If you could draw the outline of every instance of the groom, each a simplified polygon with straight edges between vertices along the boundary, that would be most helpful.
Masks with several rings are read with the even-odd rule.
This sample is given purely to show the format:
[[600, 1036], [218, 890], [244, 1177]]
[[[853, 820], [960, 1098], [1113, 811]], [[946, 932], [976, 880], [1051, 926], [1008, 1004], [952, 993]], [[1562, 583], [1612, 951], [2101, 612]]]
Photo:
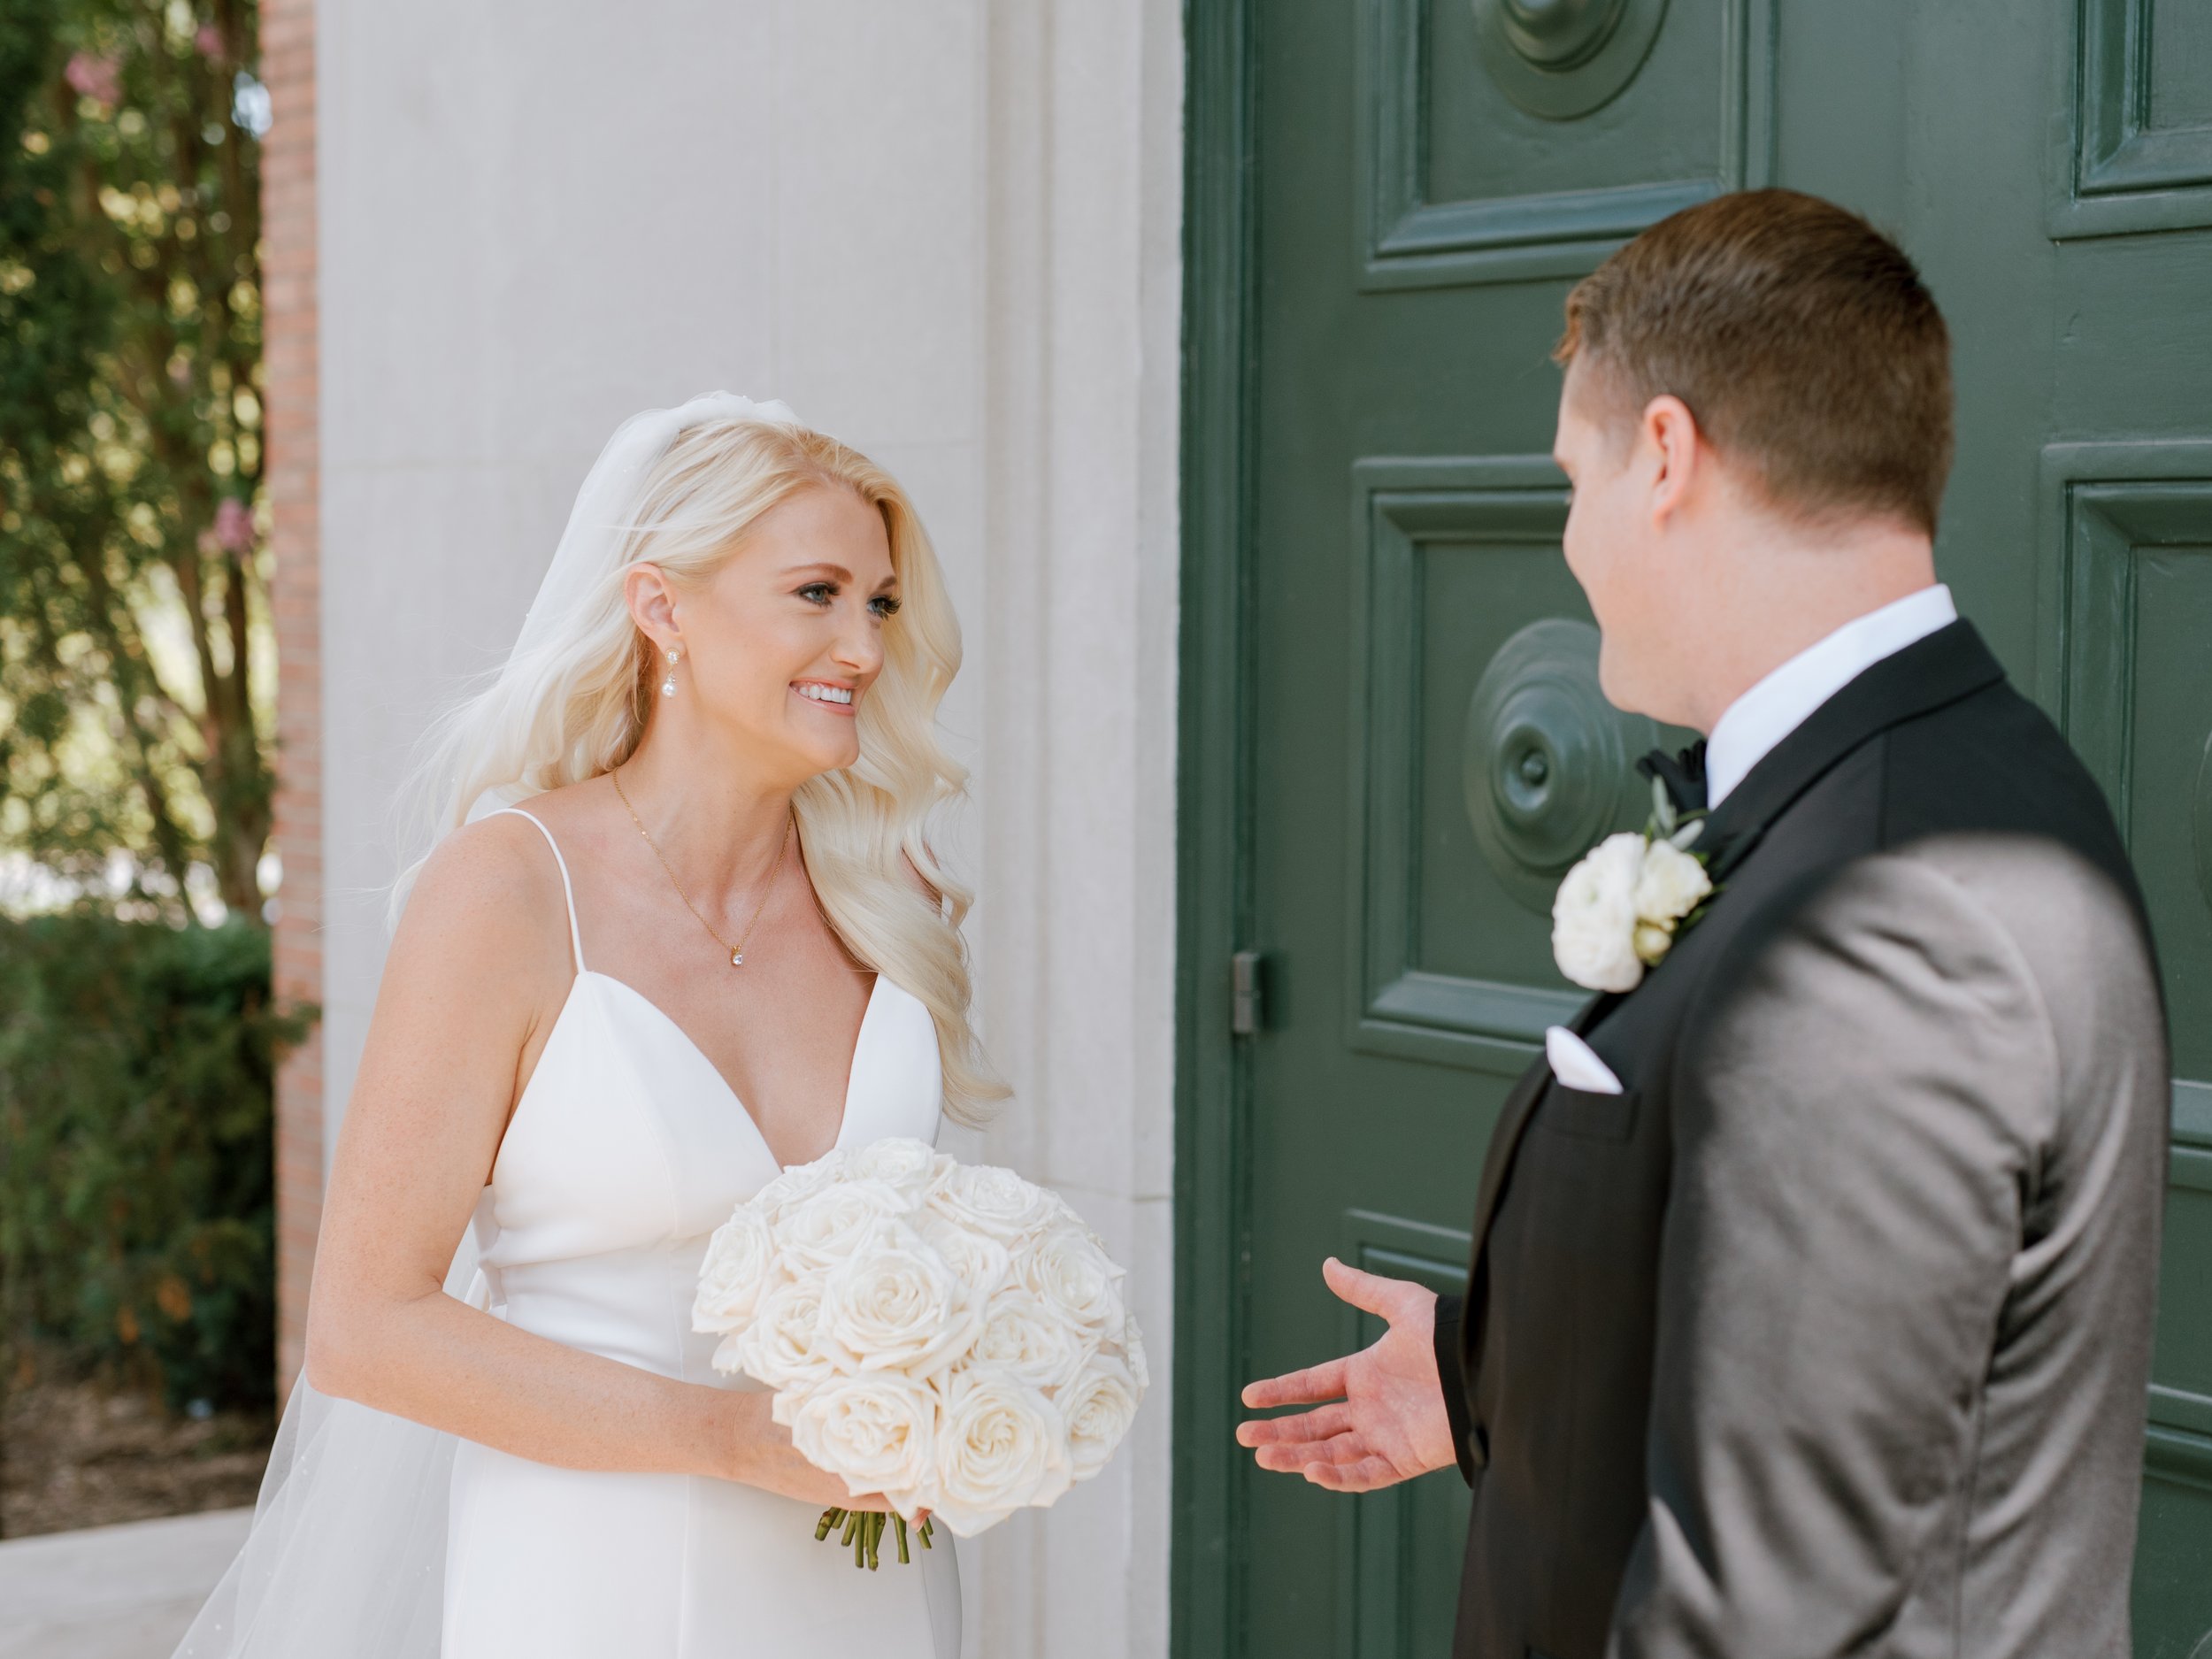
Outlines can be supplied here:
[[1240, 1426], [1261, 1466], [1363, 1492], [1455, 1463], [1473, 1490], [1455, 1653], [1471, 1659], [1828, 1659], [1829, 1655], [2125, 1656], [2170, 1086], [2162, 999], [2141, 902], [2105, 801], [2047, 719], [2020, 696], [1934, 574], [1930, 546], [1952, 447], [1947, 330], [1909, 260], [1861, 219], [1816, 198], [1772, 189], [1724, 196], [1641, 234], [1569, 296], [1555, 456], [1574, 487], [1563, 549], [1602, 630], [1601, 684], [1615, 704], [1710, 733], [1682, 759], [1656, 766], [1685, 811], [1711, 809], [1695, 847], [1718, 891], [1635, 989], [1597, 995], [1507, 1098], [1482, 1169], [1463, 1298], [1327, 1264], [1335, 1294], [1389, 1322], [1372, 1348], [1245, 1390], [1247, 1405], [1316, 1408]]

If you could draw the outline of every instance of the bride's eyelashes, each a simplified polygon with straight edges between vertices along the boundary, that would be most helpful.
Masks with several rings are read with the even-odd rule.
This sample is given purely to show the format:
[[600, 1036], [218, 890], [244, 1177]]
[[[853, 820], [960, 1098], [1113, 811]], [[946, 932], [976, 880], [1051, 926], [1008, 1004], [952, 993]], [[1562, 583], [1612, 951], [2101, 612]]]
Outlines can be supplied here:
[[[813, 581], [806, 584], [795, 590], [796, 595], [826, 609], [840, 590], [838, 584], [827, 581]], [[879, 618], [887, 618], [896, 614], [901, 607], [901, 601], [895, 595], [882, 594], [874, 596], [870, 602], [870, 608]]]

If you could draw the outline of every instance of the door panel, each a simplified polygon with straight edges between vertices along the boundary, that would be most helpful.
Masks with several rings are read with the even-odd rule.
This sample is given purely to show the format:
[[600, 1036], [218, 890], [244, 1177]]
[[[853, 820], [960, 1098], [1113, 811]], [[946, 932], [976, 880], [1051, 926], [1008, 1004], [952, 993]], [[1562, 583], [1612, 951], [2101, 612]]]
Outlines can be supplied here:
[[1452, 4], [1450, 0], [1374, 0], [1360, 9], [1353, 102], [1363, 278], [1365, 288], [1450, 286], [1586, 272], [1624, 235], [1717, 191], [1764, 181], [1770, 85], [1770, 0], [1624, 0], [1623, 4], [1538, 6]]
[[1349, 865], [1351, 923], [1364, 949], [1350, 956], [1348, 1045], [1356, 1052], [1421, 1058], [1513, 1077], [1547, 1025], [1568, 1019], [1583, 999], [1548, 972], [1549, 900], [1556, 881], [1598, 835], [1647, 816], [1650, 799], [1629, 764], [1656, 739], [1652, 722], [1613, 710], [1594, 690], [1596, 634], [1558, 549], [1567, 495], [1548, 456], [1417, 462], [1363, 458], [1353, 465]]
[[[1629, 765], [1649, 742], [1687, 740], [1608, 709], [1596, 689], [1589, 617], [1558, 553], [1564, 484], [1548, 462], [1559, 379], [1548, 359], [1567, 288], [1630, 234], [1682, 204], [1769, 177], [1845, 202], [1901, 238], [1952, 321], [1961, 442], [1937, 551], [1939, 571], [2012, 672], [2057, 718], [2114, 799], [2154, 913], [2176, 1039], [2174, 1146], [2136, 1597], [2139, 1654], [2185, 1656], [2212, 1630], [2212, 28], [2202, 0], [2019, 0], [1970, 9], [1928, 0], [1194, 0], [1194, 212], [1248, 188], [1248, 233], [1193, 224], [1193, 456], [1211, 457], [1248, 518], [1193, 517], [1190, 595], [1235, 623], [1185, 661], [1192, 708], [1237, 711], [1235, 764], [1187, 778], [1187, 823], [1198, 851], [1233, 847], [1233, 877], [1189, 900], [1266, 956], [1268, 1017], [1256, 1038], [1187, 1033], [1185, 1191], [1217, 1195], [1227, 1217], [1187, 1214], [1185, 1308], [1225, 1309], [1227, 1321], [1179, 1337], [1179, 1377], [1267, 1375], [1340, 1350], [1357, 1331], [1317, 1273], [1327, 1253], [1442, 1284], [1457, 1278], [1485, 1142], [1502, 1096], [1550, 1024], [1580, 1003], [1549, 961], [1548, 896], [1564, 866], [1610, 827], [1641, 823], [1649, 798]], [[1210, 1399], [1183, 1413], [1182, 1632], [1218, 1632], [1192, 1655], [1435, 1654], [1448, 1632], [1463, 1492], [1451, 1474], [1357, 1502], [1250, 1470]], [[1220, 1005], [1194, 990], [1184, 1018], [1211, 1022]], [[1249, 110], [1248, 127], [1211, 115], [1217, 96]], [[1227, 295], [1205, 289], [1208, 271], [1245, 272]]]
[[2054, 54], [2054, 101], [2070, 119], [2056, 123], [2046, 190], [2055, 270], [2055, 397], [2040, 468], [2041, 694], [2113, 800], [2150, 906], [2168, 994], [2176, 1071], [2174, 1133], [2134, 1598], [2138, 1653], [2184, 1659], [2212, 1638], [2212, 12], [2197, 0], [2077, 0]]
[[2185, 440], [2058, 442], [2042, 451], [2042, 580], [2050, 620], [2041, 694], [2112, 800], [2154, 918], [2171, 1014], [2176, 1104], [2136, 1594], [2140, 1652], [2185, 1655], [2212, 1625], [2212, 443]]

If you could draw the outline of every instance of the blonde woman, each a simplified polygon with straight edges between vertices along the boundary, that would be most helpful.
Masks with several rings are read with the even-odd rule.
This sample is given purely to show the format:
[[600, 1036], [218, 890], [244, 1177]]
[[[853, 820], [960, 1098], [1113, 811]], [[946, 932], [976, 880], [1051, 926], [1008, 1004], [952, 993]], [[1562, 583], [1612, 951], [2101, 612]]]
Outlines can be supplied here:
[[905, 495], [882, 470], [782, 408], [718, 394], [626, 422], [595, 466], [510, 661], [436, 732], [412, 792], [427, 850], [401, 877], [398, 922], [329, 1180], [309, 1310], [306, 1356], [248, 1546], [179, 1654], [434, 1655], [448, 1659], [702, 1659], [851, 1650], [879, 1659], [949, 1659], [958, 1649], [957, 1585], [948, 1537], [910, 1566], [866, 1573], [812, 1538], [820, 1509], [849, 1502], [841, 1483], [803, 1461], [755, 1393], [709, 1368], [714, 1338], [689, 1330], [691, 1293], [709, 1233], [780, 1169], [887, 1134], [924, 1138], [1002, 1094], [972, 1035], [960, 922], [967, 895], [932, 855], [925, 820], [962, 780], [933, 737], [933, 713], [959, 662], [957, 630], [935, 559]]

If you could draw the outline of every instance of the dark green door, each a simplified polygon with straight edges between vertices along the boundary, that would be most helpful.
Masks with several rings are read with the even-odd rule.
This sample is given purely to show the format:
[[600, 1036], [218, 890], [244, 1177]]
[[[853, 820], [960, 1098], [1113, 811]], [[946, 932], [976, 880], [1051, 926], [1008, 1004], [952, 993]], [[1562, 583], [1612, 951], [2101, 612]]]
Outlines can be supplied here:
[[[1642, 818], [1630, 760], [1657, 735], [1596, 695], [1588, 616], [1557, 552], [1564, 496], [1548, 460], [1558, 380], [1548, 359], [1568, 285], [1640, 225], [1717, 189], [1774, 180], [1839, 199], [1893, 232], [1919, 262], [1954, 326], [1961, 442], [1937, 557], [1960, 603], [2108, 782], [2154, 908], [2176, 1031], [2175, 1148], [2136, 1602], [2140, 1654], [2184, 1656], [2212, 1631], [2212, 5], [2199, 0], [1194, 0], [1192, 29], [1181, 1301], [1177, 1604], [1184, 1654], [1437, 1655], [1447, 1645], [1465, 1497], [1454, 1474], [1356, 1501], [1259, 1474], [1226, 1442], [1233, 1382], [1340, 1352], [1360, 1334], [1317, 1279], [1325, 1254], [1445, 1285], [1462, 1272], [1476, 1174], [1494, 1111], [1541, 1032], [1579, 1001], [1549, 965], [1547, 903], [1563, 868], [1609, 827]], [[1264, 1027], [1230, 1037], [1229, 950], [1264, 953]]]

